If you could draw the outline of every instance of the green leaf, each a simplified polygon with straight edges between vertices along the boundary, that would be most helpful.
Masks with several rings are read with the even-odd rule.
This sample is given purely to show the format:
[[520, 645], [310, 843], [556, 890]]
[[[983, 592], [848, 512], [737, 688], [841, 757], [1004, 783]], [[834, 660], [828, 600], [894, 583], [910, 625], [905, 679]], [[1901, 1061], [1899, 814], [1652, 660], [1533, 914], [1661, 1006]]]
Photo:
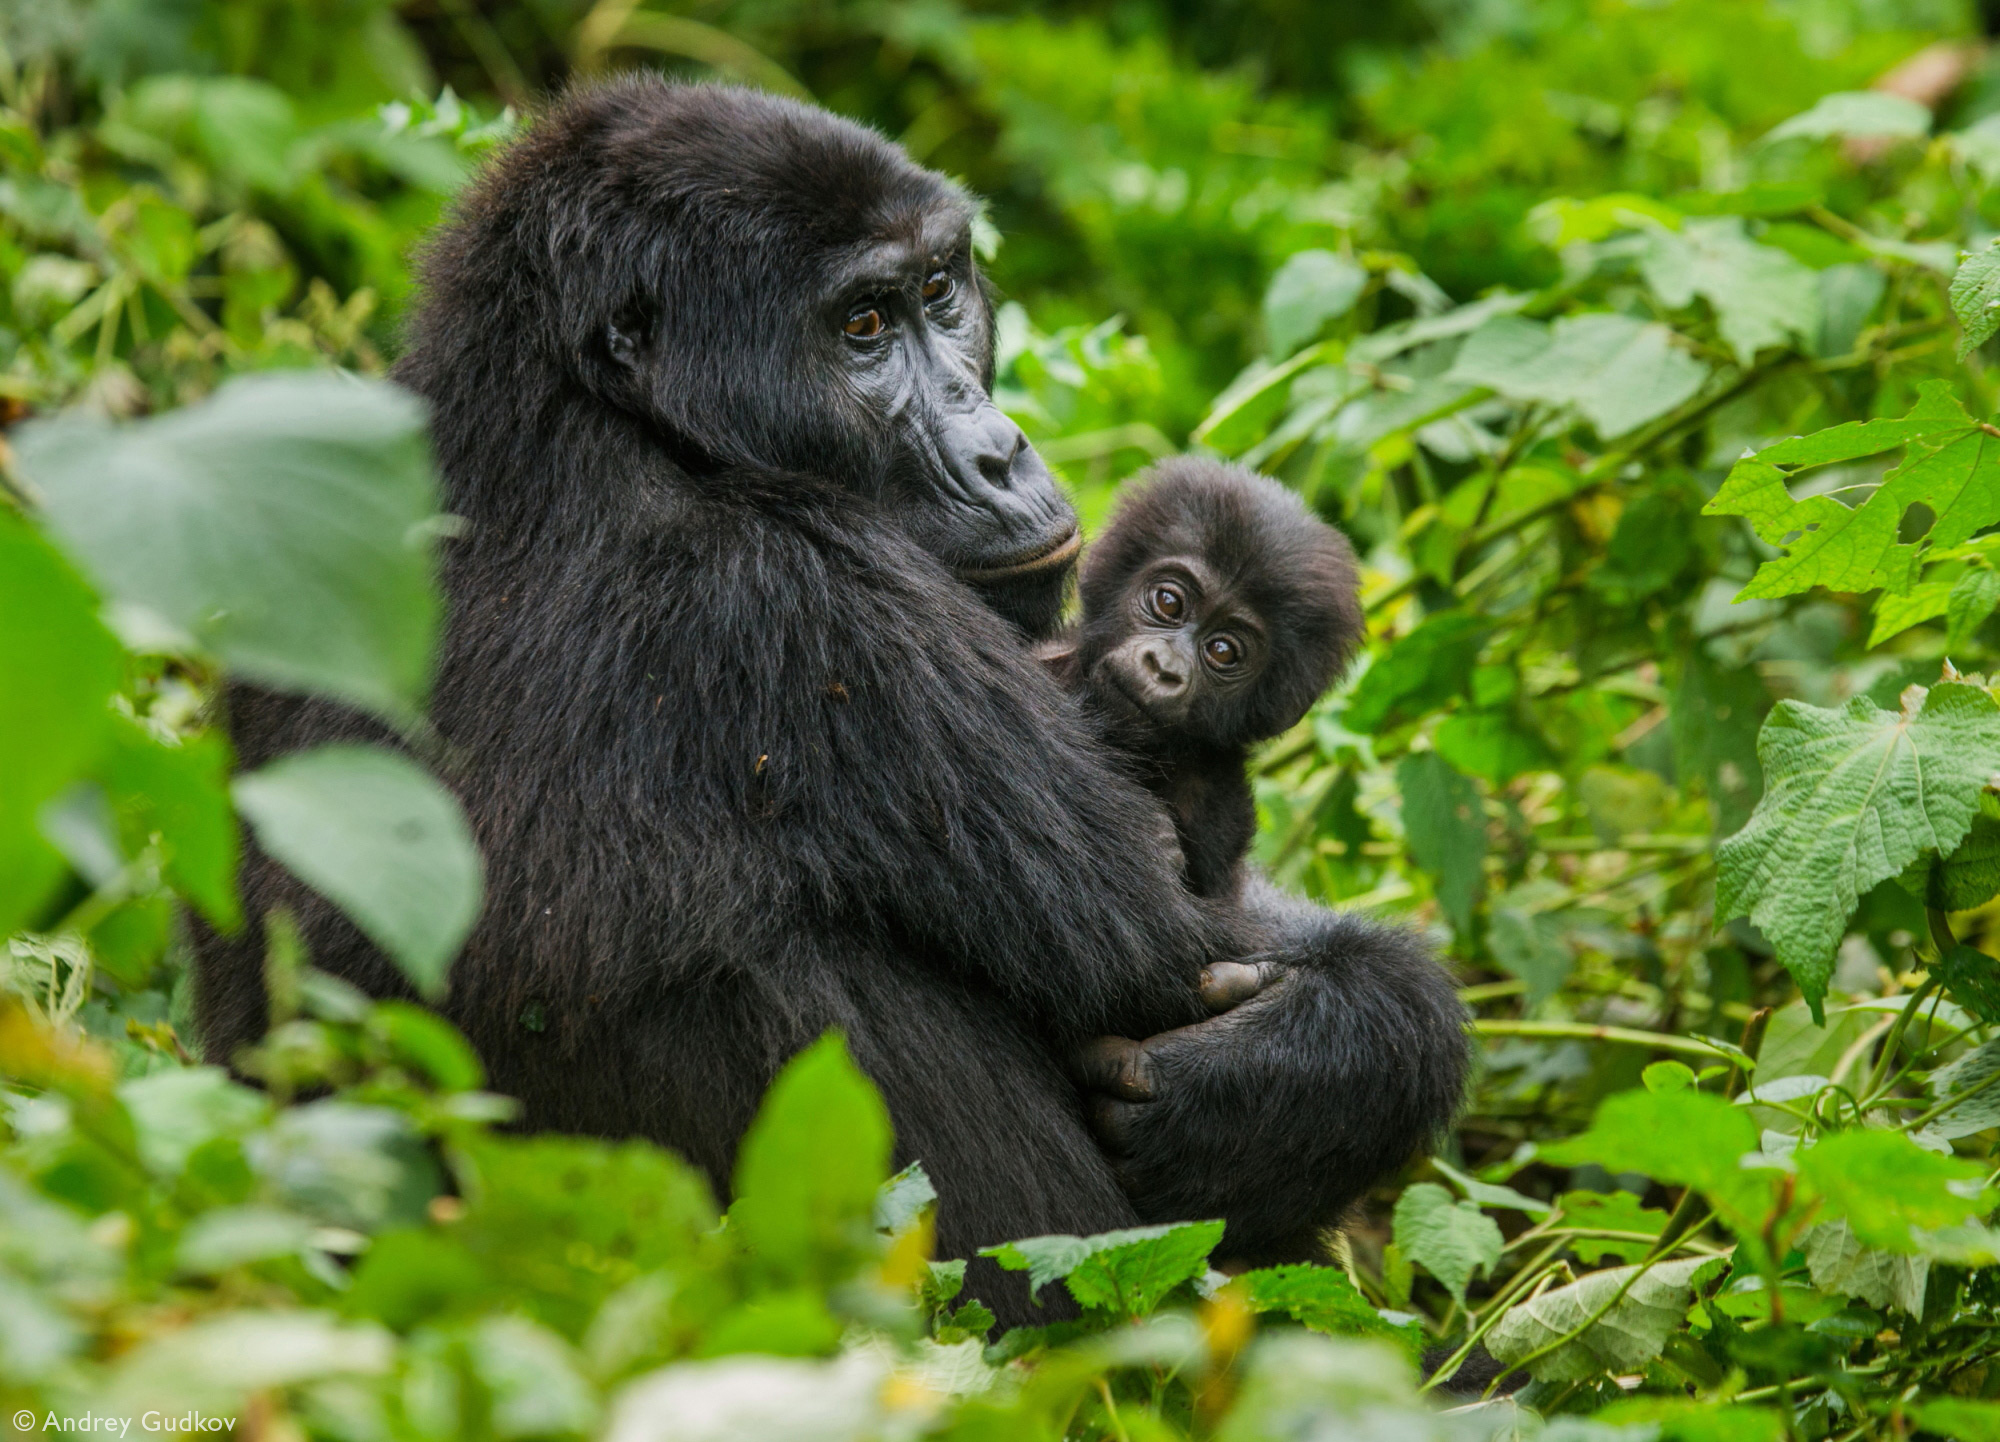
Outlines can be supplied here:
[[1917, 1254], [1927, 1250], [1921, 1233], [1936, 1231], [1976, 1219], [1984, 1213], [1979, 1183], [1985, 1172], [1979, 1165], [1926, 1151], [1900, 1132], [1884, 1130], [1852, 1130], [1827, 1136], [1797, 1155], [1799, 1176], [1818, 1190], [1827, 1218], [1844, 1217], [1860, 1244], [1891, 1252]]
[[1984, 251], [1961, 253], [1961, 261], [1950, 283], [1949, 297], [1962, 331], [1957, 353], [1961, 361], [2000, 329], [2000, 240], [1995, 240]]
[[1676, 408], [1699, 391], [1709, 369], [1680, 345], [1671, 328], [1615, 313], [1591, 313], [1564, 317], [1548, 327], [1518, 316], [1496, 317], [1466, 339], [1448, 378], [1489, 388], [1515, 399], [1574, 406], [1605, 440], [1619, 437]]
[[1467, 611], [1448, 611], [1428, 618], [1376, 660], [1356, 684], [1347, 704], [1344, 723], [1357, 731], [1378, 732], [1390, 722], [1413, 719], [1466, 688], [1479, 652], [1492, 629]]
[[937, 1193], [921, 1162], [913, 1162], [882, 1184], [877, 1195], [874, 1211], [874, 1225], [877, 1231], [892, 1234], [899, 1233], [916, 1223], [937, 1200]]
[[[1880, 588], [1903, 594], [1916, 586], [1924, 557], [1934, 550], [1955, 546], [2000, 519], [2000, 455], [1993, 435], [1966, 412], [1942, 381], [1924, 381], [1919, 385], [1919, 400], [1906, 417], [1849, 423], [1807, 436], [1779, 442], [1738, 461], [1702, 514], [1745, 516], [1761, 540], [1784, 549], [1782, 556], [1764, 563], [1737, 599], [1793, 595], [1819, 585], [1836, 592], [1860, 593]], [[1861, 504], [1850, 507], [1828, 494], [1794, 501], [1787, 486], [1803, 469], [1865, 458], [1899, 446], [1908, 447], [1905, 458]], [[1898, 540], [1907, 513], [1921, 505], [1935, 517], [1917, 542]]]
[[1449, 1191], [1433, 1183], [1418, 1183], [1406, 1188], [1394, 1211], [1394, 1240], [1402, 1254], [1431, 1273], [1462, 1304], [1468, 1283], [1480, 1272], [1490, 1273], [1498, 1263], [1505, 1240], [1498, 1227], [1473, 1201], [1455, 1201]]
[[1592, 1273], [1567, 1286], [1555, 1288], [1509, 1309], [1487, 1336], [1486, 1345], [1495, 1358], [1506, 1365], [1521, 1364], [1534, 1353], [1581, 1328], [1581, 1334], [1528, 1364], [1529, 1373], [1540, 1381], [1574, 1382], [1605, 1372], [1635, 1372], [1660, 1354], [1669, 1336], [1679, 1327], [1693, 1300], [1692, 1283], [1700, 1270], [1721, 1265], [1717, 1259], [1699, 1257], [1656, 1263], [1647, 1268], [1625, 1267]]
[[888, 1112], [876, 1088], [854, 1064], [839, 1033], [830, 1032], [789, 1061], [774, 1080], [737, 1154], [731, 1222], [758, 1263], [781, 1278], [831, 1280], [829, 1273], [872, 1245], [877, 1192], [888, 1177], [892, 1136]]
[[1433, 750], [1408, 754], [1396, 768], [1406, 836], [1413, 858], [1434, 877], [1439, 903], [1460, 936], [1471, 931], [1473, 911], [1484, 882], [1483, 865], [1487, 844], [1484, 812], [1478, 790]]
[[1227, 454], [1235, 454], [1255, 442], [1282, 410], [1293, 381], [1305, 371], [1334, 357], [1330, 342], [1306, 348], [1278, 365], [1258, 360], [1244, 370], [1214, 401], [1208, 414], [1189, 436], [1191, 443], [1210, 446]]
[[182, 1271], [202, 1275], [213, 1275], [241, 1266], [299, 1254], [308, 1246], [314, 1229], [311, 1221], [292, 1212], [263, 1206], [221, 1208], [198, 1216], [183, 1232], [175, 1251], [175, 1265]]
[[424, 996], [437, 997], [444, 993], [449, 965], [480, 912], [482, 884], [480, 856], [457, 800], [416, 764], [400, 754], [372, 747], [341, 743], [286, 757], [238, 778], [233, 789], [237, 805], [253, 824], [261, 847], [309, 885], [340, 906], [368, 936], [385, 950]]
[[[1571, 1191], [1557, 1198], [1564, 1226], [1604, 1232], [1621, 1232], [1654, 1239], [1662, 1235], [1670, 1218], [1667, 1212], [1645, 1208], [1633, 1194], [1621, 1190], [1609, 1192]], [[1600, 1237], [1572, 1239], [1570, 1246], [1583, 1260], [1601, 1264], [1608, 1259], [1630, 1264], [1639, 1262], [1653, 1249], [1654, 1241]]]
[[1223, 1221], [1202, 1221], [1125, 1229], [1086, 1237], [1055, 1235], [1027, 1239], [982, 1249], [980, 1255], [994, 1258], [1003, 1269], [1028, 1272], [1031, 1290], [1037, 1291], [1052, 1280], [1063, 1279], [1078, 1305], [1130, 1317], [1146, 1316], [1177, 1287], [1205, 1274], [1208, 1257], [1224, 1235]]
[[1676, 768], [1683, 778], [1699, 777], [1704, 784], [1718, 834], [1736, 831], [1749, 818], [1762, 789], [1762, 771], [1757, 759], [1758, 730], [1772, 699], [1759, 674], [1751, 667], [1727, 668], [1713, 658], [1704, 644], [1692, 643], [1683, 659], [1679, 681], [1671, 700], [1670, 716]]
[[1549, 902], [1569, 894], [1560, 884], [1541, 877], [1510, 889], [1492, 900], [1486, 945], [1501, 968], [1527, 985], [1523, 1003], [1531, 1010], [1556, 992], [1574, 967], [1575, 957], [1566, 940], [1574, 922], [1565, 914], [1545, 909]]
[[1885, 590], [1878, 595], [1874, 608], [1873, 623], [1867, 644], [1871, 650], [1911, 627], [1947, 614], [1955, 583], [1939, 580], [1917, 582], [1906, 594]]
[[1642, 1073], [1642, 1083], [1647, 1091], [1656, 1094], [1661, 1094], [1686, 1090], [1695, 1085], [1696, 1078], [1693, 1070], [1681, 1062], [1663, 1061], [1649, 1064]]
[[157, 832], [165, 844], [166, 877], [219, 929], [233, 931], [242, 921], [236, 886], [240, 839], [227, 785], [232, 753], [221, 731], [209, 731], [171, 743], [122, 715], [114, 718], [108, 751], [98, 773], [136, 843]]
[[1981, 1021], [1990, 1024], [2000, 1023], [2000, 966], [1990, 957], [1961, 943], [1932, 965], [1953, 998]]
[[1822, 96], [1811, 108], [1780, 123], [1762, 138], [1762, 145], [1794, 139], [1822, 139], [1855, 136], [1909, 138], [1927, 136], [1932, 122], [1931, 110], [1919, 102], [1900, 95], [1872, 90], [1856, 92], [1838, 92]]
[[1717, 918], [1747, 915], [1762, 931], [1815, 1008], [1824, 996], [1836, 947], [1862, 893], [1902, 871], [1925, 851], [1948, 856], [1968, 833], [1984, 785], [2000, 767], [2000, 705], [1978, 687], [1948, 682], [1926, 692], [1912, 687], [1899, 713], [1885, 712], [1859, 696], [1837, 711], [1787, 700], [1777, 706], [1763, 728], [1758, 751], [1768, 787], [1749, 823], [1718, 850]]
[[2000, 892], [2000, 821], [1986, 811], [1991, 800], [1982, 796], [1982, 809], [1975, 817], [1963, 841], [1946, 857], [1922, 856], [1900, 877], [1906, 888], [1931, 907], [1948, 912], [1973, 910]]
[[221, 1137], [241, 1137], [270, 1116], [270, 1104], [263, 1094], [232, 1082], [220, 1067], [208, 1066], [160, 1071], [120, 1083], [119, 1098], [132, 1120], [140, 1159], [157, 1177], [176, 1178], [197, 1149]]
[[1556, 769], [1557, 761], [1548, 745], [1513, 708], [1489, 710], [1461, 709], [1446, 718], [1433, 735], [1434, 749], [1458, 770], [1482, 777], [1497, 788], [1525, 772]]
[[1749, 365], [1761, 349], [1793, 343], [1809, 347], [1817, 337], [1821, 319], [1818, 275], [1783, 251], [1751, 240], [1739, 216], [1690, 219], [1680, 232], [1657, 228], [1647, 232], [1640, 265], [1647, 283], [1665, 305], [1677, 309], [1690, 305], [1697, 295], [1709, 301], [1716, 313], [1719, 331], [1741, 365]]
[[322, 373], [275, 373], [232, 380], [205, 403], [121, 427], [75, 414], [23, 426], [19, 432], [18, 465], [41, 499], [51, 524], [113, 599], [209, 649], [244, 677], [278, 688], [322, 693], [404, 723], [419, 713], [426, 695], [440, 609], [431, 574], [430, 544], [436, 506], [420, 404], [397, 386]]
[[1545, 1215], [1552, 1210], [1551, 1204], [1524, 1194], [1510, 1187], [1486, 1182], [1460, 1171], [1438, 1158], [1433, 1158], [1431, 1165], [1469, 1199], [1483, 1207], [1519, 1210], [1534, 1215]]
[[1325, 323], [1349, 312], [1367, 285], [1368, 273], [1364, 266], [1323, 248], [1294, 252], [1275, 273], [1264, 298], [1264, 320], [1271, 354], [1284, 357], [1314, 338]]
[[1250, 1309], [1257, 1313], [1282, 1312], [1312, 1330], [1335, 1336], [1380, 1336], [1401, 1343], [1414, 1357], [1420, 1355], [1425, 1340], [1421, 1327], [1414, 1324], [1397, 1325], [1384, 1318], [1338, 1268], [1305, 1264], [1288, 1264], [1244, 1272], [1231, 1284], [1240, 1289]]
[[[2000, 1069], [2000, 1040], [1986, 1042], [1930, 1075], [1929, 1084], [1934, 1100], [1941, 1103], [1954, 1096], [1978, 1090], [1976, 1094], [1957, 1104], [1928, 1124], [1927, 1128], [1948, 1139], [1957, 1139], [2000, 1125], [2000, 1083], [1986, 1084]], [[1991, 967], [1991, 959], [1982, 958]]]
[[2000, 572], [1985, 566], [1975, 566], [1964, 573], [1954, 584], [1949, 593], [1946, 611], [1948, 621], [1947, 650], [1960, 651], [1972, 642], [1974, 634], [2000, 603]]
[[1649, 490], [1628, 504], [1606, 549], [1604, 562], [1588, 575], [1587, 583], [1592, 591], [1619, 605], [1629, 605], [1660, 592], [1672, 584], [1694, 559], [1693, 514], [1677, 495]]
[[8, 699], [0, 704], [0, 856], [0, 936], [23, 924], [62, 875], [62, 861], [40, 833], [35, 820], [42, 805], [68, 786], [94, 758], [112, 725], [109, 700], [123, 677], [122, 655], [116, 641], [97, 619], [95, 599], [71, 567], [42, 538], [5, 509], [0, 509], [0, 669]]
[[1912, 1410], [1917, 1426], [1924, 1431], [1952, 1439], [1956, 1442], [2000, 1442], [2000, 1403], [1948, 1397], [1923, 1401]]
[[1913, 1317], [1922, 1317], [1930, 1261], [1929, 1257], [1901, 1255], [1862, 1246], [1846, 1221], [1834, 1221], [1809, 1228], [1798, 1242], [1814, 1285], [1826, 1293], [1857, 1298], [1878, 1309], [1894, 1305]]
[[1587, 1132], [1541, 1149], [1541, 1159], [1563, 1166], [1594, 1162], [1613, 1173], [1637, 1172], [1662, 1183], [1694, 1186], [1707, 1195], [1721, 1216], [1740, 1232], [1757, 1232], [1765, 1220], [1771, 1194], [1770, 1174], [1748, 1171], [1738, 1165], [1743, 1156], [1758, 1151], [1758, 1130], [1749, 1115], [1715, 1095], [1693, 1091], [1661, 1093], [1631, 1091], [1614, 1094], [1600, 1106]]

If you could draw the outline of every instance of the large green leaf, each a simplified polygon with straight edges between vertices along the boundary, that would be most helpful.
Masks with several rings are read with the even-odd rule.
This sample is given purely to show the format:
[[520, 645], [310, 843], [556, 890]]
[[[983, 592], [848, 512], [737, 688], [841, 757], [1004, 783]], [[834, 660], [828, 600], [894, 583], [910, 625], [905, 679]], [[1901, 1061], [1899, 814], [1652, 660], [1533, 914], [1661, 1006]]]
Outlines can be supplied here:
[[1379, 1336], [1399, 1342], [1416, 1355], [1425, 1341], [1420, 1326], [1392, 1323], [1367, 1301], [1345, 1274], [1337, 1268], [1307, 1264], [1288, 1264], [1244, 1272], [1234, 1282], [1254, 1312], [1284, 1312], [1306, 1327], [1331, 1335]]
[[1741, 1158], [1758, 1150], [1758, 1128], [1745, 1112], [1711, 1093], [1685, 1090], [1661, 1093], [1632, 1091], [1615, 1094], [1600, 1106], [1588, 1131], [1542, 1150], [1543, 1159], [1563, 1166], [1594, 1162], [1613, 1173], [1636, 1172], [1663, 1183], [1693, 1186], [1705, 1194], [1720, 1215], [1741, 1233], [1756, 1233], [1766, 1220], [1772, 1196], [1771, 1173], [1744, 1169]]
[[1718, 852], [1717, 916], [1747, 916], [1761, 929], [1816, 1009], [1824, 995], [1836, 948], [1860, 896], [1926, 854], [1951, 855], [1972, 824], [1981, 792], [2000, 766], [2000, 707], [1983, 689], [1949, 682], [1926, 691], [1911, 687], [1899, 712], [1883, 711], [1861, 696], [1836, 711], [1781, 701], [1765, 724], [1758, 746], [1767, 790], [1747, 825]]
[[1497, 1224], [1472, 1201], [1456, 1201], [1448, 1190], [1433, 1183], [1418, 1183], [1406, 1188], [1394, 1211], [1394, 1241], [1404, 1257], [1428, 1270], [1458, 1300], [1463, 1302], [1467, 1285], [1480, 1271], [1489, 1273], [1499, 1262], [1504, 1240]]
[[1352, 260], [1324, 249], [1308, 249], [1293, 253], [1274, 275], [1265, 296], [1263, 311], [1270, 352], [1276, 356], [1287, 356], [1299, 346], [1313, 339], [1327, 321], [1349, 312], [1367, 284], [1368, 270]]
[[[1787, 596], [1818, 586], [1837, 592], [1860, 593], [1882, 588], [1903, 594], [1916, 584], [1925, 552], [1959, 544], [2000, 517], [2000, 437], [1968, 414], [1943, 381], [1922, 382], [1918, 402], [1906, 417], [1849, 423], [1809, 436], [1778, 442], [1738, 461], [1702, 514], [1743, 516], [1761, 539], [1785, 552], [1763, 564], [1738, 599]], [[1907, 445], [1906, 457], [1862, 503], [1851, 507], [1824, 493], [1796, 501], [1787, 487], [1801, 470], [1864, 458]], [[1906, 514], [1921, 505], [1935, 517], [1917, 541], [1899, 540]]]
[[435, 998], [444, 992], [449, 965], [479, 914], [482, 890], [481, 858], [458, 801], [408, 757], [379, 748], [341, 743], [286, 757], [238, 778], [233, 789], [238, 808], [251, 820], [262, 848], [320, 893], [340, 906], [401, 968], [422, 993]]
[[1574, 406], [1604, 438], [1616, 438], [1673, 409], [1697, 393], [1709, 370], [1683, 347], [1668, 327], [1609, 312], [1563, 317], [1551, 327], [1512, 314], [1494, 318], [1467, 339], [1452, 367], [1450, 379], [1488, 387], [1511, 398]]
[[1783, 251], [1751, 240], [1739, 216], [1690, 219], [1680, 232], [1659, 227], [1648, 232], [1641, 263], [1646, 282], [1668, 307], [1687, 307], [1698, 294], [1713, 306], [1721, 335], [1741, 364], [1749, 365], [1761, 349], [1793, 343], [1810, 347], [1820, 328], [1819, 282], [1816, 273]]
[[2000, 241], [1996, 241], [1980, 252], [1965, 254], [1951, 281], [1949, 293], [1954, 312], [1962, 328], [1957, 357], [1962, 360], [2000, 329]]
[[1911, 1316], [1922, 1317], [1930, 1263], [1929, 1257], [1901, 1255], [1863, 1246], [1845, 1220], [1837, 1220], [1809, 1228], [1798, 1242], [1814, 1285], [1831, 1294], [1854, 1297], [1878, 1308], [1895, 1305]]
[[59, 878], [63, 864], [36, 827], [39, 808], [83, 771], [103, 745], [113, 720], [108, 700], [122, 678], [121, 652], [114, 638], [97, 619], [95, 599], [75, 572], [45, 541], [14, 516], [0, 508], [0, 838], [0, 936], [22, 923]]
[[873, 1246], [876, 1195], [888, 1176], [892, 1138], [889, 1114], [877, 1090], [853, 1063], [841, 1035], [831, 1032], [790, 1060], [773, 1082], [737, 1154], [731, 1222], [758, 1264], [783, 1281], [826, 1280], [858, 1251]]
[[1374, 661], [1354, 687], [1343, 720], [1352, 730], [1377, 732], [1393, 722], [1413, 719], [1467, 687], [1480, 650], [1492, 628], [1471, 613], [1454, 610], [1431, 616]]
[[1567, 1286], [1555, 1288], [1509, 1309], [1486, 1337], [1487, 1348], [1502, 1364], [1517, 1364], [1575, 1331], [1580, 1334], [1527, 1364], [1530, 1374], [1541, 1381], [1574, 1382], [1605, 1372], [1635, 1371], [1659, 1355], [1670, 1334], [1679, 1326], [1693, 1300], [1692, 1282], [1701, 1268], [1721, 1266], [1717, 1259], [1699, 1257], [1656, 1263], [1647, 1268], [1625, 1267], [1592, 1273]]
[[1149, 1313], [1175, 1288], [1205, 1274], [1210, 1253], [1223, 1237], [1224, 1223], [1218, 1220], [1132, 1228], [1084, 1237], [1057, 1235], [1032, 1238], [983, 1249], [981, 1254], [993, 1257], [1004, 1269], [1029, 1272], [1030, 1288], [1037, 1289], [1060, 1277], [1081, 1306], [1135, 1318]]
[[1859, 1243], [1893, 1253], [1918, 1254], [1928, 1250], [1924, 1233], [1941, 1231], [1981, 1217], [1991, 1204], [1979, 1188], [1985, 1169], [1978, 1164], [1924, 1150], [1899, 1131], [1859, 1129], [1829, 1135], [1798, 1154], [1799, 1175], [1818, 1191], [1826, 1217], [1845, 1219]]
[[2000, 1084], [1991, 1080], [2000, 1069], [2000, 1040], [1989, 1041], [1932, 1073], [1928, 1080], [1935, 1100], [1941, 1104], [1959, 1096], [1964, 1096], [1930, 1124], [1929, 1129], [1950, 1140], [1966, 1136], [2000, 1125]]
[[238, 378], [203, 404], [123, 427], [75, 414], [21, 428], [18, 458], [52, 525], [110, 597], [210, 650], [241, 675], [276, 687], [324, 693], [402, 722], [418, 713], [426, 696], [439, 613], [429, 552], [436, 502], [420, 403], [396, 386], [325, 373], [280, 373]]
[[1929, 133], [1933, 115], [1927, 106], [1901, 95], [1872, 90], [1838, 92], [1823, 96], [1808, 110], [1782, 122], [1763, 137], [1765, 145], [1791, 139], [1819, 139], [1854, 136], [1918, 138]]
[[1435, 878], [1437, 900], [1459, 934], [1468, 933], [1484, 879], [1483, 864], [1487, 845], [1485, 815], [1477, 788], [1434, 750], [1407, 755], [1396, 769], [1406, 836], [1413, 858]]

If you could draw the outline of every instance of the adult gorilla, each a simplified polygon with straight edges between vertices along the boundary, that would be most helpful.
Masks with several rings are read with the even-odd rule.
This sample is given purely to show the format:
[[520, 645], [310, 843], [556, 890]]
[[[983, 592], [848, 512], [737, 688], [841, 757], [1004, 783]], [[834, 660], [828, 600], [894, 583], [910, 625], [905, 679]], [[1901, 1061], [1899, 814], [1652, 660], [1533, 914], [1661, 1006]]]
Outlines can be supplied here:
[[[1150, 1219], [1226, 1216], [1226, 1251], [1247, 1261], [1290, 1257], [1449, 1118], [1464, 1076], [1460, 1014], [1444, 973], [1405, 934], [1261, 893], [1249, 911], [1198, 903], [1179, 884], [1154, 802], [1123, 778], [1022, 642], [1054, 626], [1076, 542], [1074, 516], [1025, 438], [991, 403], [991, 312], [971, 253], [969, 200], [871, 133], [808, 107], [739, 90], [631, 80], [570, 96], [491, 169], [435, 243], [404, 381], [430, 399], [449, 508], [469, 523], [445, 563], [452, 615], [433, 710], [489, 865], [486, 914], [455, 967], [448, 1009], [537, 1127], [656, 1138], [727, 1183], [735, 1145], [774, 1071], [827, 1027], [840, 1027], [889, 1102], [903, 1159], [921, 1158], [941, 1191], [940, 1249], [953, 1256], [1008, 1237], [1108, 1229]], [[316, 963], [381, 994], [400, 990], [395, 973], [353, 928], [259, 857], [245, 876], [258, 912], [282, 900], [302, 918]], [[263, 1029], [257, 940], [205, 943], [198, 999], [210, 1055], [226, 1057]], [[247, 762], [354, 731], [357, 722], [314, 702], [239, 692], [232, 720]], [[1080, 1048], [1098, 1095], [1094, 1119], [1074, 1080]], [[1212, 997], [1244, 1004], [1210, 1019], [1198, 988]], [[1152, 1040], [1084, 1047], [1103, 1033]]]

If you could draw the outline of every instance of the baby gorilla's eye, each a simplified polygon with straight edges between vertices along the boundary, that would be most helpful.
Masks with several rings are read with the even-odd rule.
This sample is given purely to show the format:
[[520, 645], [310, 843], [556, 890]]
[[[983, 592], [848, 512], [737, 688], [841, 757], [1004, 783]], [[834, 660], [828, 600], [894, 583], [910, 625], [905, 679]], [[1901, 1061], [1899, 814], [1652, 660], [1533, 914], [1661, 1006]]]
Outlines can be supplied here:
[[886, 327], [886, 321], [881, 310], [874, 305], [860, 307], [850, 315], [843, 326], [844, 333], [852, 337], [867, 339], [879, 336]]
[[1204, 653], [1210, 664], [1219, 669], [1228, 669], [1237, 666], [1243, 660], [1243, 647], [1233, 638], [1226, 635], [1217, 635], [1209, 639], [1203, 646]]
[[1168, 583], [1160, 583], [1153, 588], [1148, 597], [1149, 608], [1155, 616], [1164, 621], [1176, 622], [1183, 618], [1186, 607], [1185, 597], [1178, 587]]
[[950, 299], [955, 292], [955, 281], [946, 271], [939, 269], [927, 277], [921, 291], [922, 298], [927, 305], [938, 305]]

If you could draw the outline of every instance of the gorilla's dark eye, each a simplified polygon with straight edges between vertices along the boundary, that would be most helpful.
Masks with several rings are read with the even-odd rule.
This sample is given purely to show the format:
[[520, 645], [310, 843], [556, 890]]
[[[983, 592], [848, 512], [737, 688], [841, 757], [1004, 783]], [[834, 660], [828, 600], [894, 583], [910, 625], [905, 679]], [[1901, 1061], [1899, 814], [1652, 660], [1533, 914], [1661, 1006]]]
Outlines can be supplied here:
[[928, 305], [937, 305], [949, 300], [955, 292], [955, 280], [945, 271], [941, 269], [927, 277], [921, 291], [924, 302]]
[[1227, 635], [1216, 635], [1207, 640], [1203, 648], [1205, 656], [1211, 665], [1219, 669], [1229, 669], [1239, 665], [1243, 658], [1243, 648], [1235, 639]]
[[852, 312], [843, 326], [844, 333], [852, 337], [868, 339], [879, 336], [886, 327], [886, 320], [881, 310], [874, 305], [866, 305]]
[[1148, 606], [1152, 613], [1163, 621], [1176, 622], [1183, 618], [1186, 607], [1185, 598], [1180, 588], [1170, 583], [1159, 583], [1153, 587], [1148, 597]]

